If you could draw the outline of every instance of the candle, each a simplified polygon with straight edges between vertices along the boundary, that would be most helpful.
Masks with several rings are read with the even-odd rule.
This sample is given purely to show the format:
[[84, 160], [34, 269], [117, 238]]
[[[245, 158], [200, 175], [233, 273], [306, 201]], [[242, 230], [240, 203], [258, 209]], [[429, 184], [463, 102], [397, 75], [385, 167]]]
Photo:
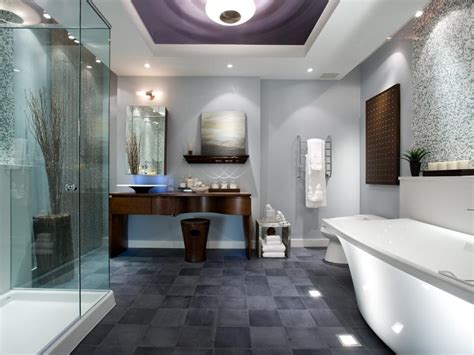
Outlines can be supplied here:
[[436, 162], [431, 162], [429, 163], [428, 164], [428, 170], [436, 170], [438, 169], [437, 164]]
[[467, 160], [460, 160], [458, 161], [457, 162], [457, 169], [469, 169], [469, 162], [471, 161]]
[[456, 170], [457, 168], [457, 161], [448, 161], [447, 164], [447, 169], [450, 170]]
[[447, 170], [447, 162], [438, 162], [437, 165], [438, 170]]

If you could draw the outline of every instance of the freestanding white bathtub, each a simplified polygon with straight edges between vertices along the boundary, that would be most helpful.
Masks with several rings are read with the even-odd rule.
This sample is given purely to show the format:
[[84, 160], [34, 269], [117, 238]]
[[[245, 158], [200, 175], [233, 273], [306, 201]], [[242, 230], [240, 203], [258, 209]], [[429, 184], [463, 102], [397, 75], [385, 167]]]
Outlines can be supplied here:
[[463, 280], [474, 280], [474, 236], [454, 231], [409, 219], [398, 219], [374, 221], [332, 220], [327, 218], [326, 223], [334, 229], [344, 249], [353, 279], [358, 305], [361, 313], [374, 332], [397, 354], [474, 354], [474, 287], [470, 283], [456, 280], [453, 275]]

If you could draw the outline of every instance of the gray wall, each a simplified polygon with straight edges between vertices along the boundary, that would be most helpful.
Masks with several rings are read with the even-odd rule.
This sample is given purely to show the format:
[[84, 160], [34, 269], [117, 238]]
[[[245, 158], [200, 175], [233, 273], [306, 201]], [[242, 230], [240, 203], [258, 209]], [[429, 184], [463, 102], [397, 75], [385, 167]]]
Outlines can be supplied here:
[[[365, 135], [365, 101], [399, 82], [401, 86], [401, 129], [400, 134], [401, 152], [409, 149], [412, 143], [411, 133], [412, 117], [412, 43], [410, 39], [405, 39], [401, 36], [395, 36], [393, 40], [384, 45], [365, 61], [361, 66], [360, 129], [361, 144], [360, 151], [360, 211], [364, 214], [374, 214], [389, 218], [397, 218], [399, 214], [399, 186], [369, 185], [365, 183], [366, 176]], [[401, 167], [401, 176], [406, 176], [410, 174], [408, 164], [402, 160]]]
[[[313, 239], [319, 237], [320, 218], [358, 214], [359, 210], [359, 133], [360, 77], [359, 70], [357, 69], [340, 81], [280, 81], [276, 80], [262, 81], [262, 177], [261, 181], [262, 199], [262, 207], [267, 203], [280, 210], [286, 215], [292, 225], [293, 238]], [[325, 138], [331, 134], [333, 143], [333, 174], [327, 185], [328, 207], [316, 209], [305, 208], [304, 182], [296, 179], [297, 163], [297, 151], [296, 138], [298, 134], [304, 139], [313, 138]]]
[[[153, 89], [162, 91], [164, 96], [156, 98], [152, 103], [166, 106], [169, 112], [168, 123], [168, 175], [178, 179], [189, 175], [200, 178], [207, 182], [225, 178], [238, 180], [242, 190], [252, 192], [253, 215], [258, 216], [260, 203], [260, 80], [255, 78], [212, 78], [190, 77], [118, 77], [118, 101], [116, 150], [111, 152], [111, 160], [116, 159], [116, 178], [117, 183], [128, 183], [132, 181], [131, 176], [126, 174], [125, 145], [125, 133], [126, 109], [128, 105], [151, 105], [146, 98], [136, 96], [136, 91]], [[244, 165], [188, 165], [182, 157], [186, 152], [186, 143], [189, 136], [195, 139], [195, 147], [199, 147], [199, 123], [201, 112], [220, 110], [236, 110], [246, 112], [247, 120], [249, 161]], [[131, 246], [163, 246], [173, 247], [182, 245], [181, 233], [179, 219], [191, 216], [183, 215], [177, 218], [164, 216], [135, 216], [130, 219], [129, 227]], [[217, 246], [211, 241], [220, 241], [219, 246], [240, 247], [244, 246], [241, 217], [217, 215], [211, 215], [210, 246]], [[111, 187], [112, 191], [121, 189]]]
[[467, 159], [474, 160], [474, 120], [473, 116], [474, 100], [473, 82], [474, 76], [474, 6], [473, 0], [434, 0], [426, 9], [423, 17], [415, 26], [413, 61], [414, 86], [413, 90], [414, 112], [413, 132], [415, 144], [426, 148], [431, 152], [428, 161], [443, 161]]

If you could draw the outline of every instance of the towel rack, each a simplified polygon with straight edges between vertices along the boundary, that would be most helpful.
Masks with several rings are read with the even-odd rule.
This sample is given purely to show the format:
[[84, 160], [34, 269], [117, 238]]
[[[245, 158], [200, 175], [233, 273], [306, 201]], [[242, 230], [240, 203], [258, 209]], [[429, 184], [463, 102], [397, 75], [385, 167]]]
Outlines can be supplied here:
[[[305, 155], [307, 154], [307, 140], [303, 140], [299, 134], [296, 138], [297, 142], [297, 179], [302, 180], [305, 174], [306, 166], [306, 159]], [[332, 140], [331, 136], [327, 136], [325, 140], [325, 168], [326, 178], [330, 178], [332, 175]]]

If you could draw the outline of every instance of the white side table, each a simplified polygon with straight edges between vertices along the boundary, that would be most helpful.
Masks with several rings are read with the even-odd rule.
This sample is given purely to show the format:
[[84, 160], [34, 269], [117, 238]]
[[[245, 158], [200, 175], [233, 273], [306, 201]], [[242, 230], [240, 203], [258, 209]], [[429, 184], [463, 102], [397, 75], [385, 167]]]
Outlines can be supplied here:
[[274, 228], [278, 231], [279, 229], [283, 244], [286, 246], [285, 257], [289, 258], [291, 250], [291, 225], [288, 223], [271, 222], [267, 222], [261, 219], [256, 219], [256, 243], [257, 255], [260, 259], [262, 256], [262, 246], [260, 240], [265, 238], [267, 229], [270, 228]]

